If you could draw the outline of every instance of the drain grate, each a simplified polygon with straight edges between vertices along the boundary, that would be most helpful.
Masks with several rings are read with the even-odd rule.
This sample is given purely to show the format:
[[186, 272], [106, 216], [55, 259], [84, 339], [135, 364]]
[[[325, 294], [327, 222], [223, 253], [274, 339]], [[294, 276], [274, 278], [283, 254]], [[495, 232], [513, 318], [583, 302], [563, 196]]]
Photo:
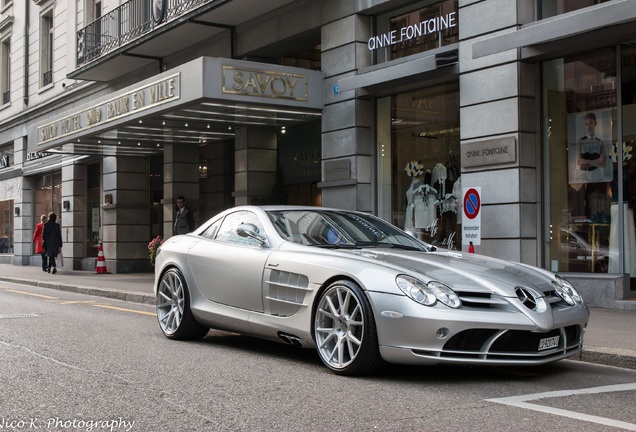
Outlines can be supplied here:
[[19, 313], [17, 314], [0, 314], [0, 319], [20, 318], [27, 318], [36, 317], [39, 315], [33, 314], [23, 313]]

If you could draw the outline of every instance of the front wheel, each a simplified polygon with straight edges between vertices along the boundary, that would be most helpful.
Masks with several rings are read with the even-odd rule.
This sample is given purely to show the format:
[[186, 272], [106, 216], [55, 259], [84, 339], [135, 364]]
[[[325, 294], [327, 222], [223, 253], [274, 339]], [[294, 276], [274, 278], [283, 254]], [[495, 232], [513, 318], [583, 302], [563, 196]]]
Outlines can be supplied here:
[[313, 331], [318, 353], [324, 364], [338, 375], [363, 375], [375, 372], [382, 366], [383, 362], [379, 352], [377, 332], [370, 304], [361, 288], [356, 284], [347, 280], [341, 280], [331, 284], [321, 295], [314, 314], [314, 326]]
[[190, 298], [185, 279], [182, 274], [178, 269], [173, 268], [166, 271], [162, 276], [159, 285], [157, 293], [156, 305], [157, 315], [160, 327], [165, 336], [171, 339], [184, 340], [200, 339], [208, 333], [209, 329], [203, 326], [197, 322], [192, 314], [190, 307]]

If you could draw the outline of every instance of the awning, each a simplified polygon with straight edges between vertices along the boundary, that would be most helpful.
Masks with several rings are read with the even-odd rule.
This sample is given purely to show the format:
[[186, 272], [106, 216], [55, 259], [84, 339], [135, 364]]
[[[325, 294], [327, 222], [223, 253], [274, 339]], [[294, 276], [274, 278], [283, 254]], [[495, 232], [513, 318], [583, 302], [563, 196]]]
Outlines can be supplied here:
[[202, 57], [123, 89], [85, 103], [78, 108], [77, 104], [69, 105], [63, 114], [37, 124], [29, 133], [29, 152], [116, 155], [140, 155], [161, 152], [165, 143], [201, 144], [207, 142], [231, 139], [237, 127], [286, 127], [320, 118], [323, 106], [322, 72], [298, 68], [219, 58]]
[[379, 97], [406, 91], [424, 86], [434, 85], [454, 79], [458, 74], [458, 44], [453, 44], [421, 54], [411, 56], [379, 64], [363, 69], [355, 76], [343, 78], [338, 81], [338, 89], [340, 93], [353, 90], [358, 90], [358, 95]]

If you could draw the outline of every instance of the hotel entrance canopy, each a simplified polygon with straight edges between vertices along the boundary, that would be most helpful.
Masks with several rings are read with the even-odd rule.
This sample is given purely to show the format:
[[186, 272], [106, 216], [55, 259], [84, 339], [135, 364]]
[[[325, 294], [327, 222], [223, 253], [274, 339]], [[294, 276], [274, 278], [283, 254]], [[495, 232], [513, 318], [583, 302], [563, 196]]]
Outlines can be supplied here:
[[202, 57], [118, 91], [86, 102], [78, 108], [76, 103], [64, 108], [64, 113], [38, 124], [29, 134], [29, 151], [70, 154], [141, 155], [161, 152], [165, 143], [198, 144], [233, 138], [236, 127], [286, 127], [320, 118], [323, 106], [323, 72], [298, 68], [219, 58]]

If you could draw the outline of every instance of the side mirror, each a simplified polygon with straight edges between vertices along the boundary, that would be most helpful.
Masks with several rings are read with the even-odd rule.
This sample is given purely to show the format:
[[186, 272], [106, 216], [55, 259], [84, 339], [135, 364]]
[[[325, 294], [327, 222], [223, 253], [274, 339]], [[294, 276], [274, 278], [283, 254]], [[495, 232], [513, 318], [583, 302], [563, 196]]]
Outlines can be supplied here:
[[256, 225], [249, 223], [242, 223], [236, 228], [236, 232], [240, 237], [247, 238], [252, 238], [258, 241], [263, 245], [268, 241], [264, 236], [260, 234], [258, 229]]

